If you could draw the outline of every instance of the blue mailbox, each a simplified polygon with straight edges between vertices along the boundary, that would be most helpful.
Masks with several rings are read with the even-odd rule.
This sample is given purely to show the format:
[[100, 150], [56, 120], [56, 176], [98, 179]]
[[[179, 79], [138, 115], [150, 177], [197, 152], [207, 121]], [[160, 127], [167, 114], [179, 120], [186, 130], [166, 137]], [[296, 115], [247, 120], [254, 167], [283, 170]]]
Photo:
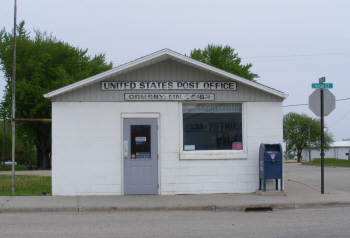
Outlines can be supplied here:
[[282, 192], [283, 190], [283, 154], [281, 144], [262, 144], [260, 145], [259, 156], [259, 190], [261, 190], [261, 182], [263, 182], [263, 191], [266, 191], [266, 179], [275, 179], [276, 183], [276, 190], [278, 190], [278, 180], [280, 180], [280, 187]]

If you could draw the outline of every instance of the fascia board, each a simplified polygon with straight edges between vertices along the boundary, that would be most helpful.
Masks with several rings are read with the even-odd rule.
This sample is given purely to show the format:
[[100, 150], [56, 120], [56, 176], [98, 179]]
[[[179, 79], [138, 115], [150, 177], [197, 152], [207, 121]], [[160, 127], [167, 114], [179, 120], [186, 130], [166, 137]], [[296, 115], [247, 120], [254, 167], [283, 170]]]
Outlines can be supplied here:
[[284, 93], [261, 84], [245, 79], [241, 77], [220, 69], [214, 67], [204, 63], [170, 50], [168, 49], [164, 49], [144, 57], [140, 58], [107, 71], [64, 87], [45, 94], [44, 95], [45, 98], [51, 98], [56, 96], [79, 88], [102, 80], [108, 77], [110, 77], [119, 73], [123, 73], [134, 70], [138, 68], [142, 67], [146, 64], [152, 64], [163, 60], [169, 58], [204, 70], [209, 71], [236, 81], [272, 94], [283, 98], [284, 100], [288, 95]]

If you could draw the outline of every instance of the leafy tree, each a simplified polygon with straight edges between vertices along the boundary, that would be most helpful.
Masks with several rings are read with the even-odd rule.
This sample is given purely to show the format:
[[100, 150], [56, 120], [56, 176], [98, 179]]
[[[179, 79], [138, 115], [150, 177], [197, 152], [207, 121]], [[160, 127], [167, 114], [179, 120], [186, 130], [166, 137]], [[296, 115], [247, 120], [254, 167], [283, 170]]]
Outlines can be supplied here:
[[[53, 36], [34, 28], [34, 38], [24, 28], [24, 20], [17, 26], [16, 55], [16, 118], [42, 118], [44, 119], [51, 118], [51, 104], [50, 100], [43, 97], [43, 94], [110, 69], [112, 68], [112, 63], [107, 64], [105, 60], [105, 54], [99, 54], [92, 57], [86, 54], [88, 50], [72, 46], [67, 43], [60, 40]], [[46, 169], [50, 167], [51, 141], [51, 123], [45, 122], [27, 122], [25, 121], [16, 123], [16, 136], [25, 141], [33, 143], [37, 150], [37, 164], [38, 168]], [[6, 32], [4, 27], [0, 32], [0, 61], [7, 85], [6, 85], [3, 105], [8, 109], [8, 115], [10, 115], [11, 103], [13, 56], [13, 37], [11, 32]]]
[[241, 58], [238, 57], [238, 53], [235, 53], [234, 49], [227, 45], [223, 47], [222, 45], [217, 45], [209, 44], [203, 50], [199, 49], [195, 49], [191, 51], [190, 56], [192, 58], [202, 62], [234, 74], [250, 80], [255, 81], [254, 78], [258, 78], [258, 75], [251, 72], [250, 69], [253, 65], [251, 63], [244, 65], [241, 64]]
[[[291, 112], [283, 116], [283, 134], [284, 142], [286, 142], [286, 147], [287, 153], [290, 151], [297, 151], [298, 162], [300, 162], [302, 149], [308, 148], [309, 133], [308, 135], [308, 124], [310, 121], [310, 147], [317, 148], [321, 148], [321, 128], [320, 119], [315, 119], [306, 115], [305, 113], [300, 114], [293, 112]], [[329, 149], [331, 144], [334, 141], [332, 133], [324, 125], [324, 148]]]

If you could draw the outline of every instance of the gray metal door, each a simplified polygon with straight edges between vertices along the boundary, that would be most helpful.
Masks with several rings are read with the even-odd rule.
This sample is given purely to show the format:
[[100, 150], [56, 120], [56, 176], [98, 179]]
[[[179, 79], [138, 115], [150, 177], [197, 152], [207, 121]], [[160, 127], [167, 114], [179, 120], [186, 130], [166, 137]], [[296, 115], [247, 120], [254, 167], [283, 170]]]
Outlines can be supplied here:
[[124, 178], [124, 194], [158, 194], [158, 142], [157, 123], [157, 119], [150, 119], [123, 119], [123, 144]]

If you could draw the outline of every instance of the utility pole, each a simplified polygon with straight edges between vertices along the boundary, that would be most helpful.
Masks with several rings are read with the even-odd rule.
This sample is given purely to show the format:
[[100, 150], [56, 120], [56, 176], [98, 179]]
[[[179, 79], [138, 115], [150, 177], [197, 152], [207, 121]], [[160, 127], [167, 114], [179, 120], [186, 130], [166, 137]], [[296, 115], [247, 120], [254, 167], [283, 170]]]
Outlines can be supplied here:
[[309, 159], [309, 163], [311, 163], [311, 159], [310, 146], [310, 135], [311, 137], [310, 132], [310, 120], [308, 123], [308, 138], [309, 136], [308, 141], [308, 147]]
[[14, 118], [15, 120], [15, 88], [16, 68], [16, 21], [17, 5], [17, 1], [15, 0], [14, 5], [14, 28], [13, 35], [14, 33], [13, 58], [13, 65], [12, 84], [12, 113], [11, 117], [12, 133], [12, 196], [14, 196], [15, 188], [15, 123]]
[[3, 110], [3, 151], [2, 155], [3, 161], [3, 167], [5, 167], [5, 124], [6, 116], [6, 112], [5, 108], [3, 108], [4, 112]]

